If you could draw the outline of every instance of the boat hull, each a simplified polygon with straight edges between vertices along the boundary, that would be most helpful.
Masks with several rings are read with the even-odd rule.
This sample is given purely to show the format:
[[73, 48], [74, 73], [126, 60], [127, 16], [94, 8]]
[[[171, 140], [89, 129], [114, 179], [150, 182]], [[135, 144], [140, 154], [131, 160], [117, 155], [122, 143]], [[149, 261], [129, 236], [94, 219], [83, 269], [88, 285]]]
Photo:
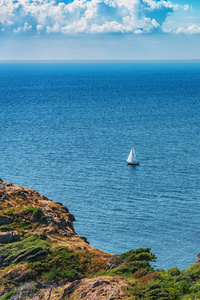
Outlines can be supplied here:
[[127, 165], [139, 165], [139, 162], [127, 162]]

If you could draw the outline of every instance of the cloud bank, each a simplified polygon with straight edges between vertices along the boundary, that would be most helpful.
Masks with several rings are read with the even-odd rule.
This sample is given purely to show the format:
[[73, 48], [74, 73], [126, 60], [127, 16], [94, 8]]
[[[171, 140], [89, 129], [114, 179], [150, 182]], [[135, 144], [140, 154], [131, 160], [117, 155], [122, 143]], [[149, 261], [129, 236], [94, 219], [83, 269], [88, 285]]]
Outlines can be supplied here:
[[[78, 33], [89, 34], [112, 33], [119, 34], [145, 34], [157, 32], [166, 32], [162, 29], [162, 25], [166, 20], [168, 16], [178, 10], [186, 11], [190, 9], [189, 5], [185, 5], [175, 4], [170, 1], [164, 0], [76, 0], [72, 1], [68, 0], [58, 1], [60, 0], [0, 0], [0, 32], [12, 32], [16, 34], [28, 34], [32, 33], [43, 34], [74, 34]], [[182, 27], [178, 28], [175, 33], [180, 33], [191, 34], [200, 32], [200, 27], [193, 25], [185, 29]]]

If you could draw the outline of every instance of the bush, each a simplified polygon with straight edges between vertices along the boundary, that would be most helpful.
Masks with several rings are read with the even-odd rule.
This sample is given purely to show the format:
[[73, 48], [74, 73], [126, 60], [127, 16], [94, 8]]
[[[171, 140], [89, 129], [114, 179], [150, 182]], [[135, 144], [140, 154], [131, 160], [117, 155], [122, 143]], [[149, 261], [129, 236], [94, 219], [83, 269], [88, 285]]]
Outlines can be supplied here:
[[63, 280], [67, 281], [76, 279], [83, 275], [86, 267], [85, 262], [81, 263], [82, 258], [80, 254], [68, 249], [67, 247], [57, 247], [54, 251], [49, 254], [43, 262], [39, 261], [37, 262], [33, 262], [29, 264], [29, 267], [38, 273], [38, 275], [42, 275], [45, 279], [49, 279], [53, 281], [58, 281]]
[[71, 250], [64, 246], [59, 246], [54, 249], [43, 261], [31, 262], [29, 263], [29, 267], [33, 270], [40, 276], [45, 279], [47, 279], [58, 282], [59, 281], [63, 282], [72, 281], [89, 275], [93, 273], [103, 269], [106, 267], [106, 263], [101, 261], [103, 260], [97, 256], [99, 255], [91, 254], [90, 252], [74, 250]]
[[10, 299], [12, 295], [16, 294], [16, 291], [11, 291], [7, 293], [0, 297], [0, 300], [5, 300]]
[[181, 272], [177, 267], [174, 267], [170, 269], [169, 268], [168, 273], [172, 276], [179, 276]]
[[111, 270], [107, 272], [107, 274], [114, 275], [122, 275], [128, 277], [133, 276], [133, 274], [137, 272], [141, 269], [145, 269], [145, 273], [149, 273], [149, 272], [153, 271], [153, 269], [150, 264], [150, 262], [154, 262], [156, 260], [156, 256], [150, 252], [151, 248], [147, 248], [145, 249], [141, 248], [136, 250], [131, 250], [122, 254], [114, 256], [112, 264], [113, 264], [114, 268]]
[[45, 223], [46, 222], [46, 218], [41, 208], [34, 208], [33, 212], [32, 217], [33, 222]]

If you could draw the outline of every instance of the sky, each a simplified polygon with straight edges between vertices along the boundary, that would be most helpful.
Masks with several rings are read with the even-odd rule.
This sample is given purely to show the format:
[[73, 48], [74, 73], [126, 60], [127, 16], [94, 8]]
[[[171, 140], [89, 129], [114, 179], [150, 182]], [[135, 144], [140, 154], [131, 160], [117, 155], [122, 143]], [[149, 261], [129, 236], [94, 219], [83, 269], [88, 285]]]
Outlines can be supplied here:
[[127, 60], [200, 59], [200, 1], [196, 0], [102, 0], [0, 0], [0, 61], [15, 60]]

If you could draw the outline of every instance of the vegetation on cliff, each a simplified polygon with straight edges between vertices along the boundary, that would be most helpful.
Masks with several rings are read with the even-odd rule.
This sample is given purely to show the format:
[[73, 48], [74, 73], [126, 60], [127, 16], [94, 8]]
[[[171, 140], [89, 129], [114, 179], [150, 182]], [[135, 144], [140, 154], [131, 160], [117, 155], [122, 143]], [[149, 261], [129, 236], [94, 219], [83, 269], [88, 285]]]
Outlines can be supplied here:
[[73, 226], [74, 216], [70, 214], [67, 208], [60, 203], [52, 201], [33, 190], [0, 181], [0, 296], [0, 300], [9, 299], [53, 299], [57, 300], [66, 299], [100, 300], [107, 299], [142, 299], [146, 300], [163, 299], [179, 300], [200, 299], [200, 263], [193, 265], [186, 270], [182, 271], [175, 267], [169, 270], [156, 270], [153, 265], [156, 259], [149, 248], [132, 250], [119, 255], [110, 255], [90, 246], [85, 238], [78, 236], [75, 232]]

